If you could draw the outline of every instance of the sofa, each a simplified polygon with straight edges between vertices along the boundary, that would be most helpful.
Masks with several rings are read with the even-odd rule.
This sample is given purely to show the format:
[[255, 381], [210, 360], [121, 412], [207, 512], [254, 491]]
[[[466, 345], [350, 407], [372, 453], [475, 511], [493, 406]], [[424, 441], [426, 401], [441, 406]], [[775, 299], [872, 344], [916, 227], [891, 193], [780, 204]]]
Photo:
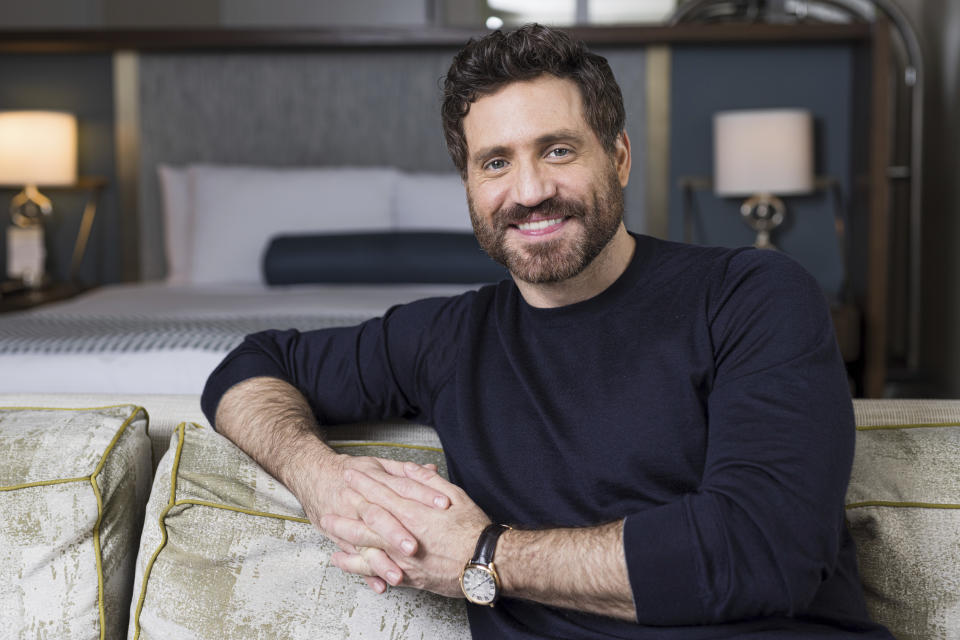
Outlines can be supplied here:
[[[7, 638], [391, 638], [469, 638], [463, 602], [399, 587], [377, 596], [360, 580], [329, 565], [333, 544], [308, 523], [297, 501], [287, 490], [206, 423], [197, 396], [0, 395], [0, 603], [0, 636]], [[856, 400], [857, 450], [847, 498], [847, 519], [857, 543], [864, 592], [872, 614], [899, 638], [959, 638], [960, 630], [960, 401]], [[435, 432], [421, 425], [382, 423], [332, 427], [330, 441], [342, 452], [431, 462], [446, 470]]]

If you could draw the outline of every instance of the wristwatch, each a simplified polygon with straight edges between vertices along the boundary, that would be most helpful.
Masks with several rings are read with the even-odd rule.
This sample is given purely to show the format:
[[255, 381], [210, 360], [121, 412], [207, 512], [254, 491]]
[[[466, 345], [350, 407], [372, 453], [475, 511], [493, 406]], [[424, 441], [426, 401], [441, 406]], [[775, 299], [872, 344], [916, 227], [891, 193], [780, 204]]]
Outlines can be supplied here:
[[484, 605], [492, 607], [500, 594], [501, 584], [493, 561], [497, 543], [500, 535], [511, 527], [500, 524], [490, 524], [483, 531], [479, 537], [473, 558], [464, 567], [460, 576], [460, 586], [467, 600], [473, 604]]

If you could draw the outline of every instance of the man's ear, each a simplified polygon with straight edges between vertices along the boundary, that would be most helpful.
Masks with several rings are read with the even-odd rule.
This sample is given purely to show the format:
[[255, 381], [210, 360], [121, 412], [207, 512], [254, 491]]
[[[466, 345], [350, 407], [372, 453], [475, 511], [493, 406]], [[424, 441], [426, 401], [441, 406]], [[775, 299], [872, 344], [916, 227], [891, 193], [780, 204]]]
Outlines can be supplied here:
[[613, 157], [615, 166], [621, 187], [625, 188], [629, 181], [629, 177], [631, 166], [631, 147], [629, 138], [625, 130], [622, 130], [615, 140], [615, 147]]

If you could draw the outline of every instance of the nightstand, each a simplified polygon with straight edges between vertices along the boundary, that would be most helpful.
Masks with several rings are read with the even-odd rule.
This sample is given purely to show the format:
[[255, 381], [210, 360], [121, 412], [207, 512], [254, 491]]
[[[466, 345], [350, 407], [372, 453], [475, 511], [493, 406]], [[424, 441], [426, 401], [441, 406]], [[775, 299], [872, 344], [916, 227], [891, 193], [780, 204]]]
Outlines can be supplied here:
[[69, 284], [57, 284], [39, 289], [25, 289], [9, 293], [3, 292], [0, 296], [0, 313], [23, 311], [46, 304], [69, 299], [94, 287]]

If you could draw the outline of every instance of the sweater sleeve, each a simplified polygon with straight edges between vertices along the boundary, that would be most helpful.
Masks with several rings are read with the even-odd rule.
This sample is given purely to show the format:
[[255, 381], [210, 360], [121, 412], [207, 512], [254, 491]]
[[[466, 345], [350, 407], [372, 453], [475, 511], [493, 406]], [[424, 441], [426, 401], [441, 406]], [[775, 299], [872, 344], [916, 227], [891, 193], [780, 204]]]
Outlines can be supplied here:
[[700, 487], [677, 501], [626, 517], [623, 542], [639, 622], [650, 624], [701, 624], [802, 612], [837, 565], [844, 525], [843, 502], [852, 462], [854, 440], [853, 413], [846, 378], [823, 295], [813, 278], [787, 257], [770, 252], [746, 251], [731, 257], [720, 285], [712, 288], [706, 310], [716, 374], [706, 403], [708, 426], [706, 461]]
[[217, 407], [224, 394], [242, 380], [264, 376], [284, 380], [299, 390], [308, 401], [320, 424], [340, 424], [400, 417], [429, 422], [431, 390], [454, 360], [450, 352], [455, 349], [456, 313], [464, 306], [461, 298], [434, 298], [392, 308], [383, 317], [373, 318], [359, 325], [303, 332], [292, 329], [282, 331], [272, 330], [249, 335], [229, 353], [208, 378], [201, 399], [202, 410], [214, 428]]

